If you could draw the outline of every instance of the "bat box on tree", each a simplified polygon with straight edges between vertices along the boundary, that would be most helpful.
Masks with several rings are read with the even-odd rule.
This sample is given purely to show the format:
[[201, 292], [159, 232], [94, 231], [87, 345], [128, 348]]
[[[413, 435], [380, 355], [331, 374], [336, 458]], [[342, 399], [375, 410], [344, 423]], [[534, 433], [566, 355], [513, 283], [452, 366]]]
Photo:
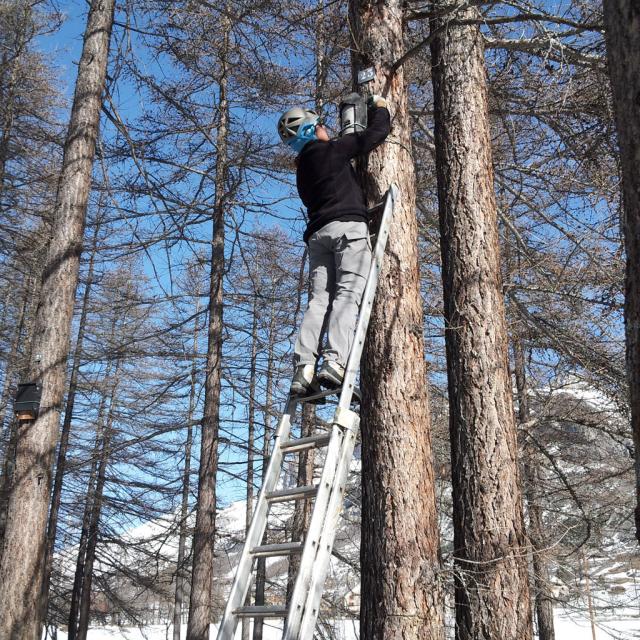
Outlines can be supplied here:
[[354, 92], [346, 97], [342, 102], [339, 109], [340, 123], [340, 135], [360, 132], [365, 130], [367, 126], [367, 105], [365, 99], [357, 93]]
[[14, 412], [19, 420], [33, 420], [37, 417], [40, 403], [42, 390], [41, 385], [34, 383], [20, 383], [18, 386], [14, 404]]

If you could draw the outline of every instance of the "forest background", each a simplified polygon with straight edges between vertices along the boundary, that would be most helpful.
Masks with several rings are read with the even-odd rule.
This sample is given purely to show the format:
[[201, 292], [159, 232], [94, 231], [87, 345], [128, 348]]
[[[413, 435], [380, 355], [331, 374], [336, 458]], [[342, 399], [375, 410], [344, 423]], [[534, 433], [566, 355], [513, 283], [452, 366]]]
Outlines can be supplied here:
[[[77, 628], [81, 638], [89, 626], [164, 623], [187, 619], [201, 451], [216, 451], [213, 500], [220, 511], [254, 500], [292, 371], [292, 343], [306, 301], [306, 256], [301, 239], [305, 212], [296, 196], [293, 157], [278, 141], [274, 123], [294, 103], [317, 109], [337, 131], [336, 105], [352, 89], [352, 27], [346, 2], [179, 2], [131, 0], [116, 5], [87, 212], [64, 396], [48, 520], [49, 563], [40, 602], [48, 630]], [[640, 568], [634, 536], [634, 471], [624, 327], [625, 256], [621, 220], [620, 166], [600, 1], [516, 1], [469, 4], [483, 38], [502, 280], [510, 347], [533, 609], [539, 637], [551, 638], [539, 616], [546, 607], [586, 613], [605, 627], [611, 615], [638, 616], [637, 572]], [[11, 409], [17, 383], [26, 380], [33, 357], [34, 330], [88, 5], [5, 0], [0, 5], [1, 68], [0, 217], [0, 406], [2, 470], [0, 533], [4, 534], [20, 430]], [[405, 54], [396, 61], [406, 84], [411, 154], [414, 171], [424, 348], [428, 374], [430, 424], [445, 602], [452, 611], [454, 577], [452, 473], [445, 332], [429, 21], [435, 10], [426, 2], [401, 5]], [[322, 633], [331, 638], [333, 619], [357, 617], [350, 593], [359, 576], [360, 488], [353, 483], [344, 535], [350, 589], [329, 592]], [[201, 437], [213, 408], [204, 404], [214, 328], [221, 353], [216, 437], [207, 445]], [[233, 553], [243, 532], [213, 527], [217, 554]], [[256, 579], [286, 591], [287, 568], [263, 569]], [[276, 537], [300, 528], [306, 514], [284, 512]], [[227, 586], [210, 595], [211, 622], [218, 621]], [[228, 571], [211, 560], [205, 581], [228, 580]], [[408, 149], [396, 124], [386, 146]], [[212, 291], [214, 269], [222, 277], [222, 291]], [[291, 479], [302, 472], [291, 465]]]

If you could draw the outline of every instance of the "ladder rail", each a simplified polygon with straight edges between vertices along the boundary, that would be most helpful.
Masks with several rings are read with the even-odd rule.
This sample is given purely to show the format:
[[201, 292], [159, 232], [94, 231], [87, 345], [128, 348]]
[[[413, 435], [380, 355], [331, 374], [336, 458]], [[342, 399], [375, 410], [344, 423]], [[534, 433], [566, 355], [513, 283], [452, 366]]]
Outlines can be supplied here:
[[[341, 456], [343, 432], [339, 424], [335, 423], [332, 426], [331, 439], [327, 452], [316, 499], [308, 529], [305, 539], [302, 553], [283, 634], [283, 638], [297, 638], [294, 634], [296, 630], [295, 621], [301, 620], [303, 608], [305, 601], [304, 593], [314, 569], [314, 562], [327, 510], [332, 489], [337, 471], [337, 465]], [[295, 622], [293, 627], [290, 622], [291, 618]]]
[[359, 426], [359, 418], [355, 418], [353, 427], [347, 431], [343, 439], [336, 477], [333, 485], [323, 529], [321, 534], [315, 561], [315, 568], [308, 586], [308, 591], [300, 625], [299, 639], [313, 638], [321, 603], [324, 586], [328, 571], [339, 520], [343, 507], [350, 466], [356, 442], [356, 437]]
[[291, 423], [295, 416], [297, 402], [290, 399], [276, 430], [271, 455], [249, 528], [246, 537], [234, 579], [217, 636], [217, 640], [233, 640], [239, 617], [233, 612], [243, 606], [249, 588], [253, 563], [252, 548], [260, 545], [266, 529], [269, 506], [267, 495], [275, 489], [279, 480], [282, 463], [283, 453], [280, 447], [280, 442], [285, 441], [289, 438]]
[[[331, 492], [323, 512], [319, 513], [318, 504], [314, 509], [297, 576], [283, 633], [282, 640], [300, 640], [312, 637], [319, 611], [320, 602], [329, 564], [339, 516], [342, 510], [344, 488], [348, 474], [360, 418], [349, 409], [352, 397], [372, 308], [387, 241], [395, 204], [397, 200], [397, 186], [392, 184], [386, 195], [383, 213], [372, 262], [364, 291], [354, 338], [345, 373], [344, 380], [333, 428], [343, 430], [344, 435], [341, 442], [340, 453], [331, 484]], [[320, 524], [320, 529], [314, 528], [314, 517]]]

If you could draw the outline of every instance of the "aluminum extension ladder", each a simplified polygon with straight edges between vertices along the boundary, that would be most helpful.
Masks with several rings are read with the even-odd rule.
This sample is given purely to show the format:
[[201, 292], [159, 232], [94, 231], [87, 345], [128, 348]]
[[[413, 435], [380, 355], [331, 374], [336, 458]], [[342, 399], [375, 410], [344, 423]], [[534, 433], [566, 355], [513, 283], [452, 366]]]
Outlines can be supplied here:
[[[239, 564], [216, 640], [233, 640], [239, 620], [243, 618], [285, 618], [282, 640], [311, 640], [314, 633], [339, 518], [342, 509], [346, 483], [356, 441], [360, 418], [351, 405], [364, 342], [398, 192], [396, 185], [391, 185], [382, 204], [383, 212], [377, 236], [372, 263], [365, 287], [352, 348], [347, 363], [343, 385], [339, 389], [324, 391], [306, 397], [290, 396], [275, 433], [272, 453], [240, 558]], [[289, 606], [243, 606], [250, 587], [253, 563], [256, 558], [286, 556], [301, 553], [300, 564]], [[313, 498], [315, 499], [308, 531], [303, 542], [261, 545], [271, 504]], [[323, 470], [318, 484], [277, 490], [284, 454], [327, 446]], [[339, 401], [332, 420], [330, 433], [323, 433], [299, 439], [290, 439], [290, 432], [298, 404], [339, 394]]]

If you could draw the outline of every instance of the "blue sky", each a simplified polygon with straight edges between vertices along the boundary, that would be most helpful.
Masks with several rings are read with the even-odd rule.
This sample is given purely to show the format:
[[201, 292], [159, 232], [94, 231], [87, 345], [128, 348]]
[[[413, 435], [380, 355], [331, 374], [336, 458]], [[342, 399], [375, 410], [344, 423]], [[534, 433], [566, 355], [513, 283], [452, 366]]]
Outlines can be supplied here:
[[[55, 33], [42, 36], [37, 40], [37, 48], [45, 54], [61, 80], [60, 89], [70, 105], [72, 99], [77, 72], [77, 63], [80, 57], [87, 14], [87, 2], [74, 0], [61, 7], [65, 18], [61, 28]], [[169, 271], [166, 253], [159, 247], [152, 250], [142, 262], [142, 267], [158, 294], [170, 288]], [[144, 97], [138, 94], [126, 82], [118, 82], [117, 89], [118, 110], [125, 119], [134, 120], [141, 112], [140, 104]], [[241, 482], [227, 479], [222, 473], [218, 496], [223, 505], [233, 499], [241, 498], [245, 490]], [[184, 246], [179, 245], [169, 253], [172, 267], [179, 269], [184, 260], [190, 256], [190, 251]], [[232, 405], [226, 416], [230, 422], [222, 428], [235, 431], [237, 437], [242, 438], [242, 431], [235, 423], [245, 408], [238, 410]], [[277, 213], [286, 218], [298, 218], [297, 202], [285, 202], [278, 207]], [[242, 453], [227, 447], [222, 447], [222, 461], [235, 462]], [[267, 212], [254, 220], [246, 219], [247, 229], [252, 228], [255, 223], [263, 225], [274, 224]], [[204, 240], [211, 237], [210, 223], [203, 223], [200, 233]], [[103, 134], [108, 136], [114, 133], [112, 126], [103, 119]], [[267, 190], [262, 197], [273, 197], [276, 193], [274, 186], [267, 185]], [[265, 130], [271, 127], [272, 123], [268, 118], [256, 124]], [[116, 26], [112, 40], [112, 52], [117, 37], [122, 33], [122, 29]], [[67, 122], [68, 110], [62, 110], [59, 115], [60, 122]], [[153, 60], [145, 60], [155, 73], [159, 65]], [[145, 58], [144, 50], [137, 50], [136, 54]], [[171, 73], [171, 69], [164, 67], [161, 73]], [[183, 452], [177, 451], [175, 455], [181, 459]], [[293, 224], [300, 230], [302, 221]], [[198, 455], [198, 441], [193, 450]], [[201, 415], [201, 405], [195, 411]], [[237, 472], [237, 468], [232, 466], [230, 471]], [[198, 393], [201, 400], [204, 394]], [[274, 142], [277, 137], [274, 130]], [[115, 166], [109, 170], [117, 170]], [[179, 406], [178, 411], [184, 410]]]

